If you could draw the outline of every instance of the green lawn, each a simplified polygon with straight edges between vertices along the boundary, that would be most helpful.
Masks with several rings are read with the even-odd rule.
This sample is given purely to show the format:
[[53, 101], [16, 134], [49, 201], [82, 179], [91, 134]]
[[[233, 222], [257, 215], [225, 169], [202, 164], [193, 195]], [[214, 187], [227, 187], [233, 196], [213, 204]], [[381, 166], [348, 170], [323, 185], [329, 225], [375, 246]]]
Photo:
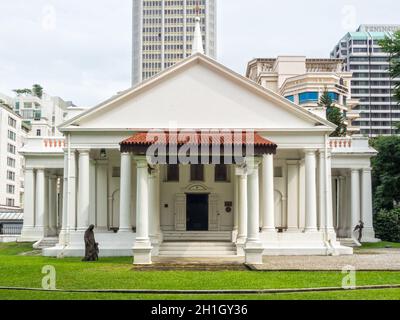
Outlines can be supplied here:
[[[20, 254], [32, 250], [31, 244], [0, 244], [0, 286], [40, 288], [43, 275], [41, 271], [43, 266], [50, 265], [54, 266], [57, 273], [57, 289], [263, 289], [286, 288], [335, 287], [341, 287], [343, 275], [339, 272], [270, 272], [236, 271], [205, 272], [191, 271], [132, 271], [132, 258], [102, 258], [99, 262], [89, 263], [83, 263], [77, 258], [71, 258], [59, 259], [25, 255]], [[201, 295], [151, 295], [96, 293], [62, 293], [50, 292], [0, 291], [0, 299], [183, 299], [332, 299], [400, 299], [400, 288], [389, 290], [379, 290], [348, 292], [335, 292], [284, 294], [246, 295]], [[400, 284], [400, 272], [357, 272], [357, 286], [366, 285]]]
[[362, 246], [356, 249], [371, 249], [390, 248], [400, 248], [400, 243], [396, 243], [383, 241], [382, 242], [374, 243], [363, 243]]
[[400, 289], [386, 289], [384, 290], [346, 291], [325, 292], [278, 294], [265, 294], [243, 295], [165, 295], [152, 295], [146, 294], [142, 295], [134, 294], [120, 294], [98, 293], [73, 293], [33, 292], [9, 291], [0, 291], [0, 300], [64, 300], [361, 300], [400, 300]]

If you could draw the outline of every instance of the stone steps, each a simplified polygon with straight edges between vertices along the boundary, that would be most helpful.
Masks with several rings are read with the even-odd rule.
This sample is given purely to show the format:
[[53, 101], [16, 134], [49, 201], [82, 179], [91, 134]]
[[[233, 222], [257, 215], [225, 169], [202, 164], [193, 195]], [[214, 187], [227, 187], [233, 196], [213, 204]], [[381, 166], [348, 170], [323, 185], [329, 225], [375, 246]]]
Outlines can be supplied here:
[[47, 237], [49, 238], [44, 238], [33, 244], [33, 248], [36, 249], [42, 249], [49, 248], [53, 247], [57, 245], [59, 240], [57, 237]]
[[230, 242], [193, 242], [184, 241], [180, 242], [166, 242], [162, 243], [159, 249], [159, 256], [172, 257], [232, 257], [236, 256], [236, 248], [234, 244]]
[[185, 231], [181, 232], [177, 231], [163, 231], [163, 237], [164, 241], [231, 241], [232, 237], [232, 232], [228, 231], [189, 231]]

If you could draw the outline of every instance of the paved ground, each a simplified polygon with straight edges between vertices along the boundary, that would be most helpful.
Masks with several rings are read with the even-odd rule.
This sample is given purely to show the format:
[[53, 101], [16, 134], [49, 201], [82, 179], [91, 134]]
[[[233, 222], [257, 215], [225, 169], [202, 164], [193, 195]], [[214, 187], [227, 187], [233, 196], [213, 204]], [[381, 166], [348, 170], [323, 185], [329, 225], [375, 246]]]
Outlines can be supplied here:
[[[400, 271], [400, 249], [363, 249], [361, 250], [356, 250], [354, 255], [346, 256], [264, 256], [262, 265], [252, 266], [252, 270], [267, 271], [276, 271], [280, 270], [285, 271], [293, 270], [312, 271], [318, 270], [325, 271], [333, 271], [337, 270], [341, 271], [345, 266], [353, 266], [360, 271], [377, 270]], [[244, 270], [241, 266], [244, 261], [244, 258], [223, 258], [218, 260], [211, 258], [156, 258], [154, 264], [144, 269], [156, 269], [163, 270], [180, 269], [211, 270]]]
[[400, 249], [364, 249], [360, 250], [356, 250], [354, 255], [344, 256], [294, 256], [264, 257], [263, 260], [264, 264], [259, 266], [253, 267], [257, 270], [341, 270], [346, 266], [350, 265], [355, 267], [358, 271], [379, 270], [387, 270], [400, 271]]

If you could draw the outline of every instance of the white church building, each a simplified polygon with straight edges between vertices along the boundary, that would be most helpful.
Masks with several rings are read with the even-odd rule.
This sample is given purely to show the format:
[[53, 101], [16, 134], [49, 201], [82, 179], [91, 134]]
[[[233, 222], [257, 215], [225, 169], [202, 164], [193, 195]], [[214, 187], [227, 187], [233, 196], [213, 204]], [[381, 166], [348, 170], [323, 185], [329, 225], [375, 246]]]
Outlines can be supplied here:
[[[26, 159], [24, 223], [21, 240], [42, 243], [53, 240], [56, 244], [43, 250], [45, 257], [84, 256], [83, 234], [90, 224], [95, 225], [95, 236], [100, 248], [100, 256], [133, 256], [135, 264], [150, 264], [153, 256], [192, 257], [221, 257], [242, 256], [247, 263], [261, 263], [264, 255], [326, 255], [353, 254], [353, 249], [348, 244], [355, 243], [353, 229], [361, 220], [365, 223], [364, 241], [375, 241], [372, 216], [371, 159], [376, 153], [363, 137], [328, 138], [335, 126], [326, 120], [221, 65], [198, 50], [195, 54], [148, 80], [70, 119], [58, 128], [65, 137], [31, 138], [22, 152]], [[223, 145], [239, 149], [243, 161], [227, 161], [221, 156], [218, 163], [205, 164], [201, 161], [178, 162], [176, 155], [198, 148], [196, 160], [213, 158], [208, 152]], [[165, 163], [149, 162], [149, 150], [156, 150], [167, 158]], [[155, 128], [163, 138], [156, 138]], [[207, 132], [208, 146], [202, 132]]]

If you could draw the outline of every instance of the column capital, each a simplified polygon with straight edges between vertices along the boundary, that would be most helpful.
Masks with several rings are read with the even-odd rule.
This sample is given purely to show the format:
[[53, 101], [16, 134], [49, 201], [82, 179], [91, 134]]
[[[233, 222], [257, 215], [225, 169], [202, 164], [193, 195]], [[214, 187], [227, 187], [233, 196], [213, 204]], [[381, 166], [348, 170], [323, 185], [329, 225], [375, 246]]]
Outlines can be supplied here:
[[[130, 155], [129, 156], [132, 154], [129, 152], [122, 152], [119, 154], [126, 156]], [[141, 156], [135, 156], [139, 158]]]
[[298, 160], [287, 160], [286, 163], [288, 165], [299, 165], [300, 161]]
[[159, 165], [150, 165], [149, 168], [149, 179], [157, 179], [160, 173]]
[[372, 172], [372, 168], [363, 168], [362, 171], [366, 173], [371, 172]]
[[[146, 156], [134, 156], [133, 159], [135, 160], [137, 168], [141, 168], [148, 167], [148, 162]], [[122, 153], [121, 156], [123, 155]]]
[[240, 165], [236, 165], [235, 168], [235, 175], [239, 177], [239, 178], [243, 178], [247, 177], [247, 168], [246, 164], [242, 164]]
[[100, 166], [104, 166], [108, 165], [108, 160], [95, 160], [96, 165]]
[[305, 156], [306, 155], [313, 155], [315, 156], [317, 151], [319, 150], [317, 149], [304, 149]]
[[77, 149], [79, 154], [81, 155], [85, 155], [90, 153], [90, 149], [86, 148], [84, 149]]
[[260, 165], [262, 162], [262, 158], [254, 157], [248, 157], [250, 158], [246, 158], [246, 172], [249, 176], [254, 174], [257, 172], [258, 172]]
[[351, 168], [351, 173], [359, 173], [360, 171], [360, 169], [356, 168]]

